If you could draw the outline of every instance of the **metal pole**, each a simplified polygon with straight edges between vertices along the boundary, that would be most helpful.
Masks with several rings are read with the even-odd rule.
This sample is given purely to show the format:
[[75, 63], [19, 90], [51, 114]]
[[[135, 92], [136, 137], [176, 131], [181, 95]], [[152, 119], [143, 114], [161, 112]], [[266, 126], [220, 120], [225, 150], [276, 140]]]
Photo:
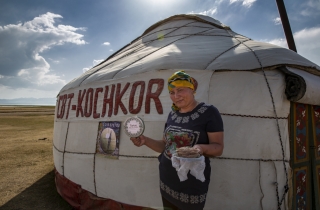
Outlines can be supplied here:
[[283, 0], [276, 0], [277, 5], [279, 13], [280, 13], [280, 17], [282, 22], [283, 27], [287, 42], [289, 49], [293, 50], [293, 51], [297, 52], [294, 40], [291, 29], [290, 25], [286, 11], [285, 6]]

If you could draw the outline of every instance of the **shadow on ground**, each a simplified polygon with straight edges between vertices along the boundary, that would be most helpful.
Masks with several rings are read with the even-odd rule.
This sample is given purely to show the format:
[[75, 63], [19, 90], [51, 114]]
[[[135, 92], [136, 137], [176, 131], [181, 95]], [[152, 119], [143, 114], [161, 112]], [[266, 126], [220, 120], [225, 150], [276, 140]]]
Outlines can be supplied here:
[[71, 210], [72, 208], [58, 193], [56, 189], [54, 178], [54, 171], [51, 171], [35, 183], [13, 198], [2, 206], [0, 206], [1, 210], [41, 210], [45, 209], [48, 210]]

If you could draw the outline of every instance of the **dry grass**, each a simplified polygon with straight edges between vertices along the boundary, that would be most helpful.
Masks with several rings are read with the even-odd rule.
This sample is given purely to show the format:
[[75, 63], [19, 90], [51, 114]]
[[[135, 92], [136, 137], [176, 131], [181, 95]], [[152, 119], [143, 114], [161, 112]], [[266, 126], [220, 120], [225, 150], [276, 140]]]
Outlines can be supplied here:
[[0, 107], [0, 209], [47, 209], [51, 210], [56, 209], [72, 209], [60, 196], [56, 190], [54, 182], [52, 146], [54, 115], [54, 107], [13, 107]]

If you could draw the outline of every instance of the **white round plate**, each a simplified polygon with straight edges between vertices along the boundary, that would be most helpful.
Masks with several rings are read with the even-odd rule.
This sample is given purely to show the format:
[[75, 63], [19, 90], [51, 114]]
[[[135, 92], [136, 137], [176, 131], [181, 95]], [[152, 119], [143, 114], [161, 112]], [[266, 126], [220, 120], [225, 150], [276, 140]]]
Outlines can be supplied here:
[[142, 119], [138, 117], [130, 117], [125, 121], [124, 125], [125, 133], [130, 137], [138, 137], [142, 135], [144, 131], [145, 127], [144, 123]]

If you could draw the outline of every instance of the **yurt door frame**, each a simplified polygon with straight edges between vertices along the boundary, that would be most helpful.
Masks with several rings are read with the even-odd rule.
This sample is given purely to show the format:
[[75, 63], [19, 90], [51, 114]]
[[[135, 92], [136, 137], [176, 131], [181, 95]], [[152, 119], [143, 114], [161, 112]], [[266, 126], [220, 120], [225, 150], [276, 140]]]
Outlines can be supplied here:
[[292, 193], [292, 209], [320, 209], [320, 106], [314, 106], [305, 104], [295, 103], [291, 102], [290, 119], [290, 147], [291, 153], [290, 162], [292, 169], [292, 185], [293, 189]]

